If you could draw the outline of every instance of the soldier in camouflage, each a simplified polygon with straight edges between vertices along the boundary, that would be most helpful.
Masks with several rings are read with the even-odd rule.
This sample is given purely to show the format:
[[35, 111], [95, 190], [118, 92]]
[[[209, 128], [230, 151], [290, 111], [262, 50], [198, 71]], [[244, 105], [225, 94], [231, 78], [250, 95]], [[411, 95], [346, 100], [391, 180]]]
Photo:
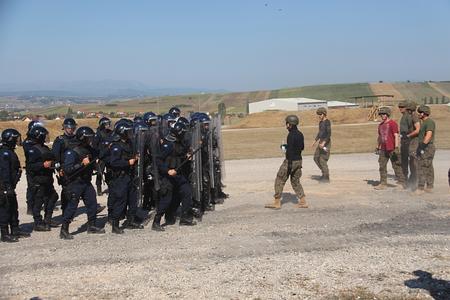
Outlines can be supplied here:
[[308, 206], [305, 199], [305, 194], [302, 186], [300, 182], [300, 178], [302, 174], [302, 158], [301, 153], [304, 148], [304, 135], [298, 130], [297, 126], [299, 123], [299, 118], [295, 115], [290, 115], [285, 118], [286, 124], [286, 128], [289, 132], [287, 139], [287, 144], [281, 145], [281, 146], [286, 152], [286, 157], [278, 171], [274, 187], [275, 191], [273, 203], [265, 205], [266, 208], [279, 209], [281, 208], [281, 197], [284, 186], [288, 178], [290, 177], [292, 186], [299, 200], [297, 207], [300, 208], [307, 208]]
[[419, 117], [422, 121], [418, 137], [419, 144], [416, 151], [418, 170], [418, 188], [414, 193], [419, 195], [425, 192], [431, 193], [434, 185], [434, 175], [433, 160], [435, 152], [434, 139], [435, 141], [435, 122], [430, 118], [431, 110], [429, 106], [421, 105], [418, 109]]
[[330, 156], [331, 140], [331, 123], [327, 116], [327, 111], [323, 106], [317, 109], [316, 113], [319, 117], [319, 131], [313, 144], [313, 148], [317, 142], [318, 144], [314, 154], [314, 160], [317, 165], [321, 171], [322, 175], [318, 181], [325, 183], [329, 183], [330, 179], [329, 176], [328, 161]]

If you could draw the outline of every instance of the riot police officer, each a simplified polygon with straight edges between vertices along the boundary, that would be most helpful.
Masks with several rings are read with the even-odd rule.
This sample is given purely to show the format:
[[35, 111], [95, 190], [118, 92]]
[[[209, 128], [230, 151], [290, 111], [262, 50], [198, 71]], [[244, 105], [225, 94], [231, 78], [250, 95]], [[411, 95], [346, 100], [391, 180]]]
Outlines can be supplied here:
[[[54, 155], [56, 161], [59, 165], [63, 165], [63, 156], [66, 150], [74, 147], [77, 143], [75, 136], [75, 131], [77, 127], [76, 121], [72, 118], [66, 118], [63, 122], [63, 127], [64, 133], [56, 138], [53, 143], [52, 148], [52, 152]], [[58, 184], [62, 186], [61, 195], [61, 206], [63, 213], [67, 203], [68, 199], [65, 198], [65, 187], [64, 174], [61, 170], [57, 170], [59, 174], [58, 179]]]
[[77, 129], [75, 136], [78, 145], [66, 150], [63, 157], [64, 162], [62, 166], [65, 176], [66, 185], [65, 190], [67, 202], [67, 206], [63, 214], [63, 221], [60, 233], [60, 239], [73, 239], [73, 237], [69, 232], [69, 226], [76, 212], [80, 198], [82, 199], [86, 207], [88, 219], [87, 228], [87, 233], [105, 233], [104, 229], [96, 227], [97, 206], [97, 202], [95, 190], [91, 182], [94, 165], [96, 158], [94, 150], [91, 146], [95, 132], [89, 127], [83, 126]]
[[[40, 122], [35, 120], [28, 122], [28, 129], [26, 134], [26, 138], [24, 140], [22, 144], [25, 158], [25, 165], [28, 158], [27, 155], [28, 150], [36, 143], [29, 135], [31, 129], [37, 126], [44, 127], [44, 125]], [[33, 215], [32, 209], [33, 209], [33, 195], [31, 190], [30, 177], [29, 172], [26, 172], [27, 188], [26, 194], [27, 212], [28, 215]]]
[[[30, 176], [30, 185], [34, 196], [33, 203], [33, 208], [34, 230], [39, 231], [50, 231], [50, 227], [55, 227], [59, 225], [51, 219], [58, 196], [53, 185], [53, 177], [54, 169], [58, 167], [53, 154], [49, 148], [44, 144], [48, 137], [48, 131], [42, 127], [38, 126], [31, 129], [28, 136], [36, 143], [27, 151], [26, 158], [27, 156], [26, 169]], [[42, 218], [41, 214], [42, 206], [44, 206], [44, 221]]]
[[202, 212], [209, 210], [214, 210], [214, 206], [211, 202], [211, 177], [210, 167], [212, 162], [210, 158], [210, 153], [212, 156], [212, 152], [211, 144], [212, 140], [210, 140], [211, 135], [210, 128], [210, 121], [209, 115], [203, 114], [199, 116], [199, 121], [201, 125], [201, 152], [202, 160], [201, 158], [202, 166], [202, 181], [201, 204], [201, 208]]
[[114, 138], [110, 147], [110, 152], [106, 161], [109, 185], [108, 206], [111, 209], [109, 217], [112, 224], [112, 232], [118, 234], [122, 234], [123, 230], [119, 226], [119, 221], [128, 206], [127, 217], [127, 227], [131, 229], [138, 228], [142, 228], [142, 225], [136, 222], [137, 203], [136, 188], [133, 181], [134, 177], [134, 172], [133, 168], [137, 161], [137, 159], [133, 152], [132, 137], [132, 125], [125, 121], [116, 123], [114, 131]]
[[110, 142], [110, 137], [112, 132], [111, 127], [111, 120], [106, 117], [102, 117], [98, 123], [99, 125], [93, 141], [93, 147], [98, 153], [98, 161], [96, 162], [96, 166], [97, 174], [96, 179], [97, 195], [100, 196], [103, 194], [102, 189], [103, 176], [105, 169], [105, 164], [103, 158], [107, 152], [107, 148]]
[[191, 226], [197, 223], [193, 220], [192, 207], [192, 188], [185, 174], [181, 173], [181, 168], [188, 158], [188, 149], [182, 143], [183, 136], [186, 130], [186, 126], [178, 121], [170, 128], [170, 132], [163, 140], [161, 147], [161, 153], [158, 159], [158, 166], [161, 177], [161, 185], [159, 201], [156, 214], [151, 228], [156, 231], [163, 231], [164, 229], [161, 225], [161, 217], [165, 216], [167, 226], [175, 223], [175, 215], [180, 203], [182, 212], [179, 224]]
[[181, 110], [177, 107], [173, 107], [169, 109], [168, 113], [173, 115], [175, 118], [179, 118], [181, 115]]
[[[4, 242], [17, 242], [19, 237], [28, 237], [31, 235], [20, 230], [19, 225], [19, 218], [17, 197], [15, 191], [16, 185], [20, 179], [22, 170], [21, 169], [20, 162], [14, 150], [16, 146], [21, 144], [21, 135], [16, 129], [5, 129], [1, 135], [0, 158], [0, 219], [1, 241]], [[10, 234], [8, 225], [11, 227], [11, 234]]]

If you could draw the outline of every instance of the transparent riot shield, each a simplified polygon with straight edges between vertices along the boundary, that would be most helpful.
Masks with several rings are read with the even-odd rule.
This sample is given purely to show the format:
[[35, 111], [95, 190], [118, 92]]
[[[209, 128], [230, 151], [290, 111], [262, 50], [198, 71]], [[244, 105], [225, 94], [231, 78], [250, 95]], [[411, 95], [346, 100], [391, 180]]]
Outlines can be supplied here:
[[193, 191], [193, 198], [196, 203], [201, 203], [202, 179], [202, 160], [201, 151], [197, 151], [201, 148], [201, 124], [197, 122], [191, 129], [191, 145], [193, 154], [191, 164], [192, 173], [190, 175], [190, 180], [192, 185]]

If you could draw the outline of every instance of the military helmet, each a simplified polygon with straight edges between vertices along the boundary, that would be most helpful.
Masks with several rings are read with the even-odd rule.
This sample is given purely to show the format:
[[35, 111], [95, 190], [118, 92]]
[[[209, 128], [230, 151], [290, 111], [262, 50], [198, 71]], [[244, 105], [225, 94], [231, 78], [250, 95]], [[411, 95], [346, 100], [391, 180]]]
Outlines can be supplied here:
[[417, 107], [417, 104], [413, 101], [407, 101], [407, 104], [406, 109], [411, 111], [415, 111]]
[[29, 137], [40, 143], [44, 143], [46, 140], [49, 133], [48, 130], [43, 127], [38, 126], [34, 126], [29, 132]]
[[420, 105], [417, 111], [419, 112], [417, 113], [424, 113], [428, 115], [432, 114], [431, 113], [431, 110], [429, 106], [424, 105]]
[[378, 111], [378, 115], [385, 114], [389, 116], [391, 115], [391, 109], [389, 107], [385, 106], [384, 107], [380, 107]]
[[209, 124], [211, 120], [209, 116], [205, 114], [203, 116], [202, 114], [199, 118], [199, 122], [203, 124]]
[[321, 115], [322, 114], [326, 116], [327, 115], [327, 111], [325, 107], [319, 107], [316, 112], [317, 115]]
[[299, 124], [299, 120], [298, 116], [294, 115], [288, 115], [285, 119], [286, 124], [288, 124], [296, 126]]
[[7, 129], [5, 129], [1, 134], [1, 141], [2, 143], [12, 147], [18, 145], [16, 146], [20, 146], [22, 142], [21, 138], [21, 134], [15, 129], [9, 128]]
[[72, 118], [66, 118], [65, 120], [64, 118], [63, 125], [63, 129], [68, 128], [76, 128], [77, 124], [75, 120]]
[[178, 119], [177, 117], [177, 122], [180, 122], [186, 125], [187, 126], [189, 126], [189, 120], [184, 117], [179, 117]]
[[175, 116], [176, 118], [180, 116], [181, 114], [181, 110], [177, 107], [173, 107], [169, 109], [168, 113], [169, 113]]
[[111, 120], [110, 119], [106, 117], [102, 117], [99, 121], [98, 123], [100, 128], [105, 128], [105, 127], [110, 125], [111, 124]]
[[402, 102], [401, 100], [398, 104], [398, 108], [407, 108], [408, 106], [408, 101], [404, 100]]
[[139, 115], [137, 115], [133, 118], [133, 122], [136, 123], [141, 122], [143, 121], [143, 117]]
[[83, 126], [78, 128], [75, 134], [76, 139], [81, 142], [94, 137], [95, 133], [93, 129], [87, 126]]

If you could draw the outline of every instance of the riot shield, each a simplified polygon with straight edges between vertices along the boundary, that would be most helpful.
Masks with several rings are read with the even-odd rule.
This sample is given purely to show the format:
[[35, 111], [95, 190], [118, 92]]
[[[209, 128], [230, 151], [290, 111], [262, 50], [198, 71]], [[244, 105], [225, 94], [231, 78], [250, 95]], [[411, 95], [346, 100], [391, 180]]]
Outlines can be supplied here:
[[135, 167], [135, 176], [134, 180], [135, 180], [137, 199], [137, 203], [138, 207], [142, 207], [143, 201], [143, 196], [144, 174], [144, 169], [145, 147], [145, 139], [148, 128], [144, 127], [137, 127], [134, 133], [134, 153], [138, 158], [137, 164]]
[[211, 128], [213, 143], [212, 142], [213, 147], [214, 173], [216, 176], [215, 184], [221, 184], [221, 182], [225, 177], [225, 172], [224, 155], [222, 138], [221, 129], [221, 116], [219, 115], [212, 119], [211, 124]]
[[193, 191], [193, 198], [196, 203], [201, 203], [202, 179], [202, 160], [201, 151], [197, 151], [201, 148], [201, 123], [196, 123], [191, 129], [191, 145], [193, 153], [191, 164], [191, 169], [192, 171], [190, 175], [190, 180], [192, 185]]
[[210, 188], [213, 189], [215, 188], [215, 181], [214, 170], [215, 170], [214, 166], [214, 162], [213, 143], [213, 131], [210, 127], [210, 129], [207, 134], [207, 140], [208, 138], [207, 144], [208, 158], [209, 176], [210, 184]]

